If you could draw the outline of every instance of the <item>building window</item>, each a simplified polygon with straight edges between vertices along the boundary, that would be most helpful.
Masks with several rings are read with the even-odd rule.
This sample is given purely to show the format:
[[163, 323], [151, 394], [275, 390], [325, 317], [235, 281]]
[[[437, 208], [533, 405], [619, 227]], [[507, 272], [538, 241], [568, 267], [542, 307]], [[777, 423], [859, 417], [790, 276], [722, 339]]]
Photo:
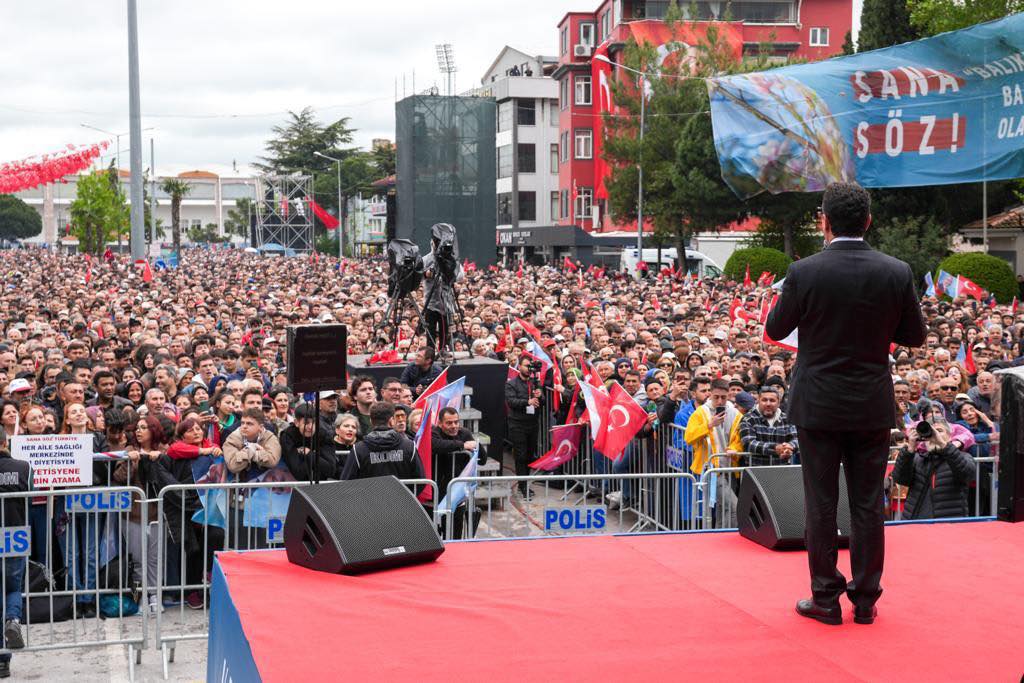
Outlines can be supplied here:
[[561, 109], [565, 109], [568, 105], [569, 101], [569, 77], [567, 76], [560, 81], [560, 105]]
[[521, 221], [536, 221], [536, 193], [531, 191], [520, 191], [518, 194], [518, 219]]
[[511, 193], [499, 193], [497, 196], [497, 224], [502, 225], [508, 225], [512, 224], [512, 216]]
[[517, 172], [522, 173], [536, 173], [536, 156], [535, 145], [531, 143], [521, 143], [517, 145]]
[[547, 100], [548, 104], [547, 106], [550, 124], [555, 127], [559, 127], [559, 117], [557, 109], [556, 104], [553, 100]]
[[559, 199], [560, 199], [558, 191], [552, 191], [550, 194], [550, 219], [553, 221], [559, 217]]
[[564, 163], [569, 160], [569, 131], [563, 131], [561, 135], [561, 161]]
[[595, 45], [595, 33], [596, 27], [594, 23], [590, 22], [582, 22], [579, 27], [579, 44], [592, 47]]
[[563, 219], [568, 218], [569, 206], [569, 191], [566, 189], [561, 191], [560, 210], [559, 217]]
[[566, 55], [568, 51], [568, 27], [562, 29], [560, 37], [560, 55]]
[[613, 27], [618, 25], [622, 23], [623, 15], [623, 4], [622, 0], [613, 0]]
[[611, 11], [610, 10], [603, 13], [601, 17], [601, 25], [600, 38], [602, 43], [610, 34]]
[[517, 103], [517, 121], [518, 125], [527, 126], [534, 126], [536, 123], [536, 100], [532, 99], [520, 99], [516, 101]]
[[[754, 23], [795, 23], [797, 18], [796, 5], [796, 0], [768, 1], [744, 0], [738, 0], [729, 4], [733, 20]], [[705, 9], [710, 3], [701, 1], [698, 5], [698, 13], [712, 19], [711, 9]]]
[[513, 102], [509, 99], [498, 104], [497, 125], [497, 131], [500, 132], [511, 130], [512, 126], [512, 122]]
[[559, 144], [550, 144], [550, 173], [558, 173], [559, 159]]
[[592, 188], [584, 187], [579, 187], [577, 190], [575, 205], [575, 219], [588, 219], [592, 217], [592, 205], [593, 193]]
[[575, 159], [592, 159], [592, 143], [593, 131], [590, 129], [575, 129]]
[[497, 148], [497, 178], [511, 177], [512, 173], [512, 149], [511, 145], [505, 145]]
[[592, 77], [589, 75], [578, 75], [574, 77], [575, 93], [575, 105], [591, 105]]
[[810, 29], [810, 33], [809, 42], [810, 46], [819, 47], [827, 47], [829, 44], [829, 29], [826, 27], [815, 27]]

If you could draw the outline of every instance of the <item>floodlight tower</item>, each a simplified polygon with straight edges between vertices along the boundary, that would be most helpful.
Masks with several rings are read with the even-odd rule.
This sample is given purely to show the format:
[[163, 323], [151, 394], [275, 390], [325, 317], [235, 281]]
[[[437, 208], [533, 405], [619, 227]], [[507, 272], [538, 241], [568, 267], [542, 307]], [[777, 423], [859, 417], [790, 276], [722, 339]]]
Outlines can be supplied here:
[[455, 64], [453, 46], [450, 44], [437, 44], [435, 48], [440, 72], [447, 75], [447, 95], [453, 95], [453, 83], [454, 73], [458, 70]]

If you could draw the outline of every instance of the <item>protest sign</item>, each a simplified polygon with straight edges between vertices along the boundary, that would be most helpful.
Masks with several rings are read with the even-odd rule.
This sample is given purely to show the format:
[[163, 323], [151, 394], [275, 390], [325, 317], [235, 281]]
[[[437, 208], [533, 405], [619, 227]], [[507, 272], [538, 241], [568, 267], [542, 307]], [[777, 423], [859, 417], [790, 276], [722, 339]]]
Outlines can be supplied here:
[[39, 488], [91, 486], [93, 482], [92, 472], [93, 454], [93, 434], [57, 434], [55, 435], [20, 435], [11, 438], [11, 456], [16, 459], [28, 461], [32, 467], [34, 473], [33, 486]]

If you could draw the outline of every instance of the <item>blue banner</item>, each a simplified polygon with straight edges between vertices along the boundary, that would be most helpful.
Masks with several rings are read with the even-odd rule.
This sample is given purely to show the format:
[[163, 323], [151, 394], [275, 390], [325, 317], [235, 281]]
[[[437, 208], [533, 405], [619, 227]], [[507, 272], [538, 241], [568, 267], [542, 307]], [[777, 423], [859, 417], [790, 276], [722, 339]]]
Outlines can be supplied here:
[[1024, 14], [1016, 14], [1003, 19], [893, 47], [824, 61], [708, 80], [715, 144], [725, 182], [742, 198], [763, 192], [819, 191], [833, 181], [855, 181], [866, 187], [922, 186], [1024, 177]]

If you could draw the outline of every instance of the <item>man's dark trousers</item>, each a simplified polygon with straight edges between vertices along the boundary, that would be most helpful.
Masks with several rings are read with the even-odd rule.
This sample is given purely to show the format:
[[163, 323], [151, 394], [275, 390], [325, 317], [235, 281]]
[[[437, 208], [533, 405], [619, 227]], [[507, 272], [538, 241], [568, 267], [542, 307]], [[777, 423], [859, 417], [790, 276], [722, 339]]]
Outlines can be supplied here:
[[[846, 591], [853, 605], [870, 609], [881, 594], [880, 582], [884, 557], [884, 511], [883, 480], [888, 459], [890, 430], [833, 431], [798, 428], [805, 499], [805, 533], [814, 602], [820, 606], [828, 608], [837, 606], [841, 594]], [[837, 512], [839, 489], [839, 470], [842, 463], [851, 506], [851, 534], [850, 549], [852, 580], [849, 584], [837, 568], [838, 544]]]

